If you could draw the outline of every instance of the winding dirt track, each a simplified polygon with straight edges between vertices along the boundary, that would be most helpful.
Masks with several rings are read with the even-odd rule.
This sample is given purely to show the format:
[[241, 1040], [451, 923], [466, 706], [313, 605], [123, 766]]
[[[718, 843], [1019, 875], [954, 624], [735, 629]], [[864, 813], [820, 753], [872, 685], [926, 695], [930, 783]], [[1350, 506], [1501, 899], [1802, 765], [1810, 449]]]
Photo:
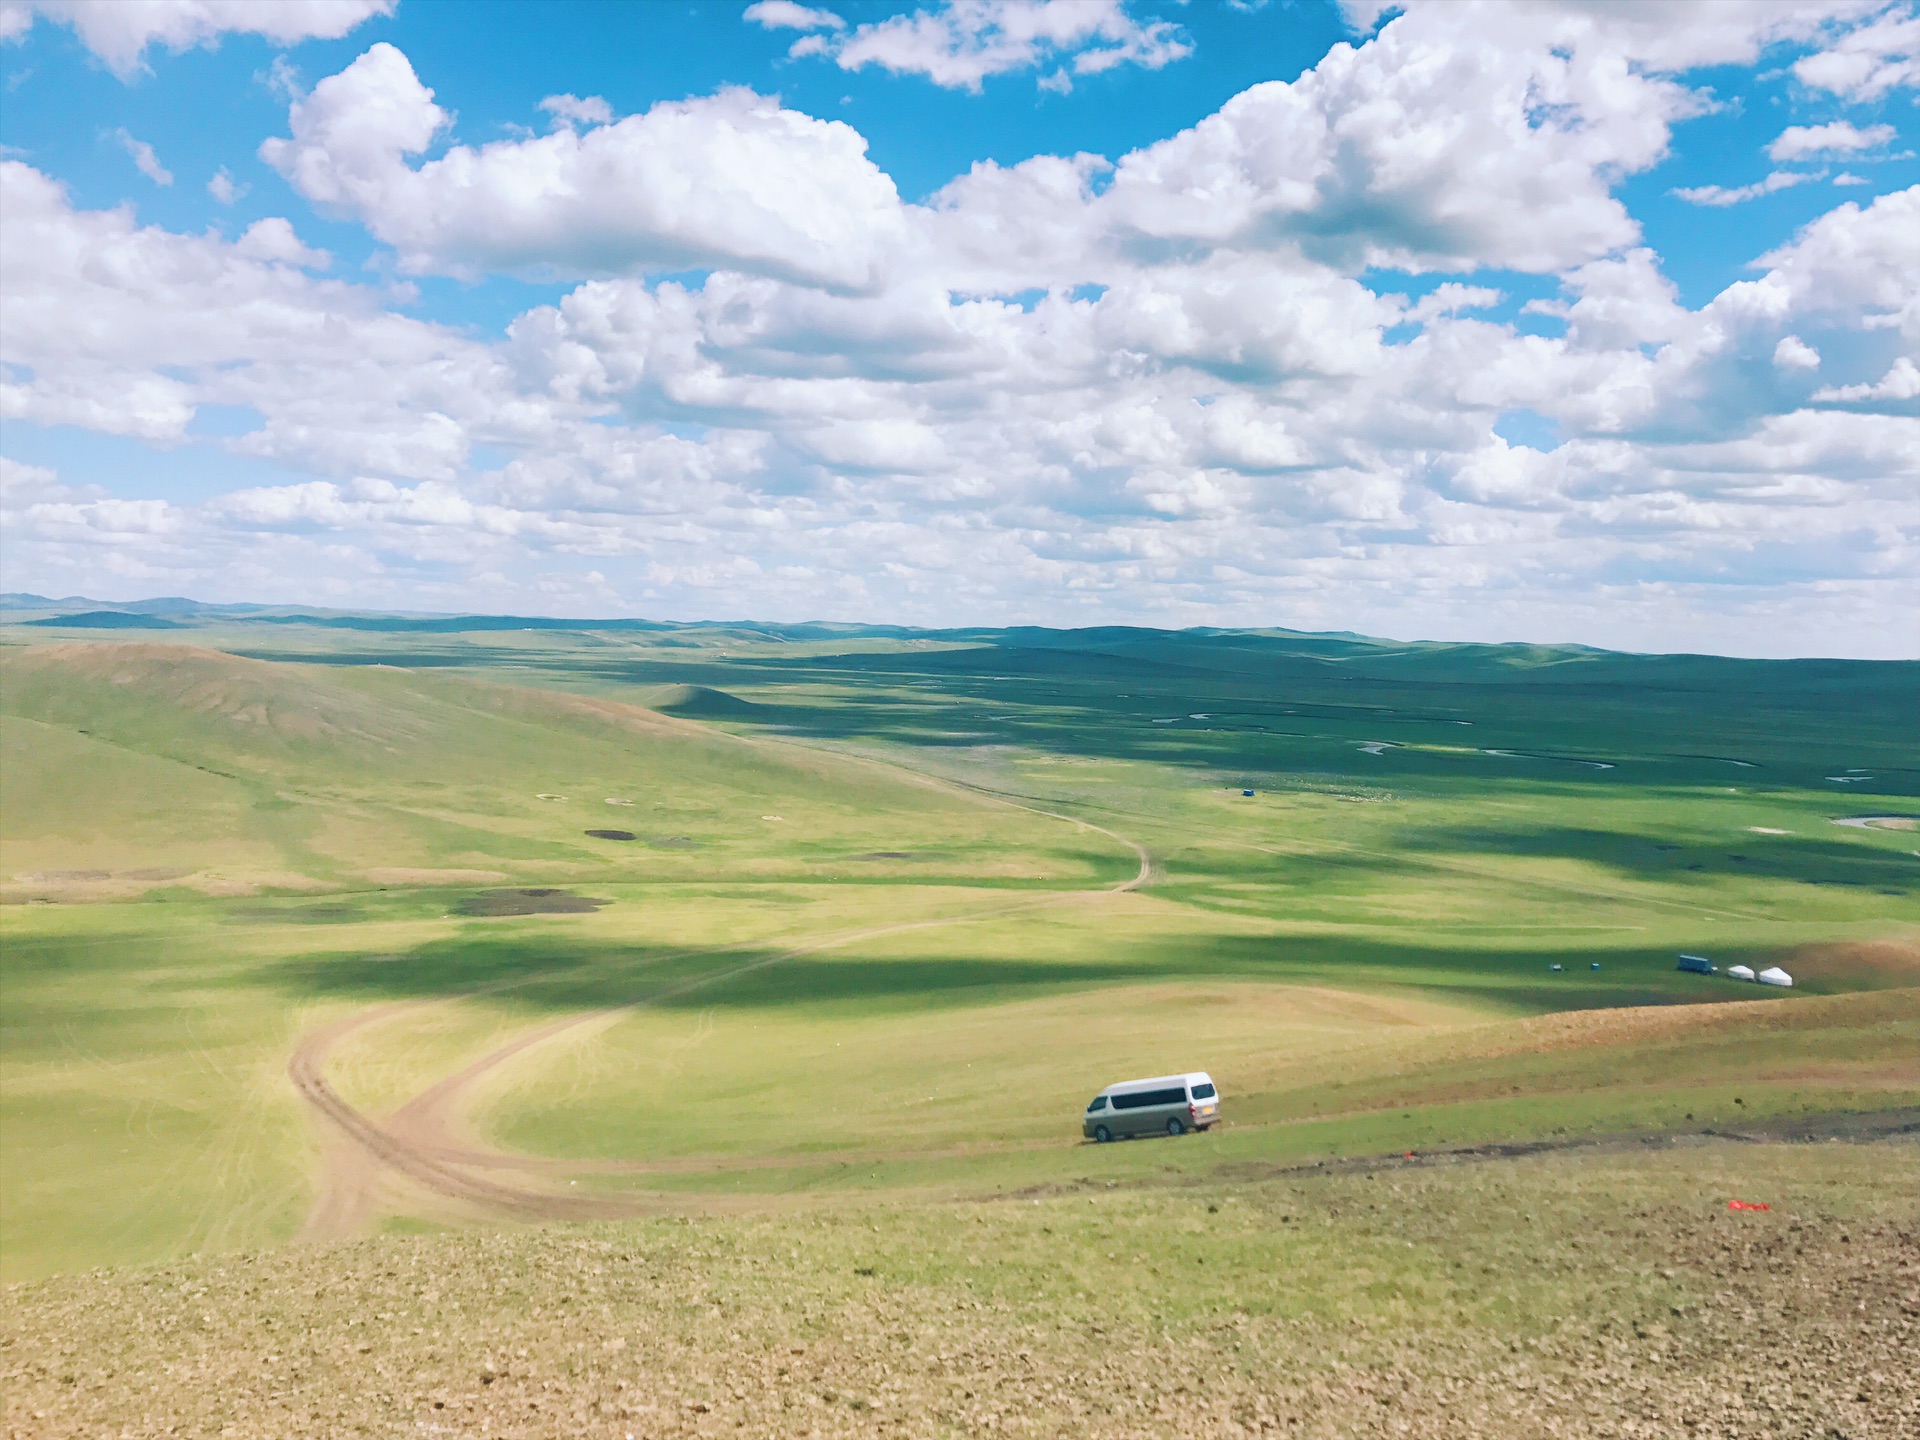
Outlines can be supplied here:
[[[382, 1121], [350, 1105], [325, 1077], [327, 1058], [342, 1041], [370, 1026], [443, 1001], [423, 1001], [379, 1006], [336, 1021], [301, 1037], [287, 1070], [296, 1091], [322, 1122], [326, 1135], [315, 1202], [304, 1229], [310, 1237], [355, 1234], [384, 1208], [380, 1193], [394, 1181], [470, 1210], [518, 1218], [603, 1219], [649, 1213], [662, 1208], [661, 1198], [643, 1194], [579, 1195], [538, 1183], [540, 1176], [734, 1168], [737, 1162], [568, 1162], [486, 1149], [461, 1135], [464, 1106], [477, 1082], [542, 1043], [614, 1021], [643, 1006], [803, 956], [904, 932], [968, 923], [1023, 911], [1123, 894], [1150, 884], [1161, 873], [1145, 846], [1103, 827], [967, 786], [955, 785], [1009, 806], [1056, 818], [1109, 837], [1134, 852], [1140, 862], [1134, 876], [1111, 886], [1057, 893], [954, 915], [837, 933], [636, 997], [629, 1004], [564, 1016], [522, 1033], [411, 1099]], [[855, 1163], [881, 1157], [864, 1153], [808, 1155], [808, 1164]], [[515, 1184], [474, 1172], [516, 1171], [534, 1180], [532, 1184]], [[768, 1165], [793, 1163], [769, 1158]]]

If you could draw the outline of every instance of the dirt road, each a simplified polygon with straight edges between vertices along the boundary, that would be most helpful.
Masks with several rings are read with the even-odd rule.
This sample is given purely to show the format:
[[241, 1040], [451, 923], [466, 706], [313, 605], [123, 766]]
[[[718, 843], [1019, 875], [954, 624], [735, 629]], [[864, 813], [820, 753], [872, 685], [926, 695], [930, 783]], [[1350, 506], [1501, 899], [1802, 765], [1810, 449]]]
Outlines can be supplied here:
[[[324, 1139], [316, 1198], [303, 1231], [312, 1239], [357, 1234], [390, 1205], [396, 1189], [423, 1193], [463, 1210], [525, 1218], [596, 1219], [652, 1213], [662, 1207], [661, 1198], [641, 1193], [612, 1196], [571, 1193], [565, 1175], [710, 1168], [710, 1162], [597, 1166], [488, 1149], [464, 1122], [476, 1085], [502, 1067], [542, 1045], [610, 1025], [639, 1008], [793, 959], [900, 933], [976, 922], [1026, 911], [1126, 894], [1152, 883], [1161, 873], [1145, 846], [1101, 826], [997, 795], [994, 802], [1048, 816], [1109, 837], [1134, 853], [1139, 865], [1134, 876], [1115, 884], [990, 906], [951, 916], [845, 931], [806, 941], [776, 953], [652, 991], [626, 1004], [563, 1016], [524, 1032], [423, 1091], [381, 1119], [350, 1104], [326, 1078], [327, 1059], [340, 1044], [370, 1026], [461, 997], [375, 1007], [326, 1025], [300, 1039], [288, 1066], [289, 1078], [322, 1125]], [[873, 1154], [810, 1156], [819, 1163], [872, 1161]], [[520, 1176], [519, 1184], [496, 1178], [502, 1171]]]

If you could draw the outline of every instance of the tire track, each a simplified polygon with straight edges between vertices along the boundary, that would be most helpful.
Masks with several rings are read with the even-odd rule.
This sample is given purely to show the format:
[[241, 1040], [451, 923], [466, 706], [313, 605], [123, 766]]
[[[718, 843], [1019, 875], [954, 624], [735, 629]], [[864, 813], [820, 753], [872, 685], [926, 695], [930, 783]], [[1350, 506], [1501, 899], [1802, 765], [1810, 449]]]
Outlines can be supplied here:
[[[896, 934], [979, 921], [1029, 910], [1128, 893], [1152, 884], [1162, 873], [1145, 846], [1104, 827], [963, 785], [954, 785], [1002, 804], [1054, 818], [1103, 835], [1133, 851], [1139, 863], [1134, 876], [1093, 890], [1068, 891], [965, 913], [842, 932], [656, 990], [627, 1004], [561, 1017], [521, 1034], [407, 1101], [383, 1122], [354, 1107], [326, 1080], [326, 1059], [339, 1044], [366, 1027], [433, 1001], [381, 1006], [340, 1019], [300, 1039], [287, 1070], [296, 1091], [327, 1128], [331, 1142], [323, 1153], [320, 1185], [305, 1231], [312, 1236], [352, 1233], [375, 1209], [374, 1191], [388, 1173], [441, 1198], [522, 1219], [608, 1219], [655, 1212], [666, 1202], [657, 1195], [583, 1196], [513, 1184], [471, 1172], [509, 1170], [535, 1174], [595, 1173], [601, 1166], [510, 1153], [459, 1142], [458, 1132], [464, 1104], [481, 1080], [536, 1047], [598, 1025], [609, 1025], [640, 1008], [800, 957]], [[807, 1156], [807, 1163], [860, 1163], [870, 1154]]]

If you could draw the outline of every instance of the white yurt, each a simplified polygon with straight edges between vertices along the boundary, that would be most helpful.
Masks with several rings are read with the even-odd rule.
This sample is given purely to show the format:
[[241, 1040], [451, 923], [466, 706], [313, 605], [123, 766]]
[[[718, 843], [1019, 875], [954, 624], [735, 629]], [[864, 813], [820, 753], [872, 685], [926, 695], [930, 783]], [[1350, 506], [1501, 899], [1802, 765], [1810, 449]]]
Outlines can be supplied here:
[[1725, 972], [1729, 978], [1751, 982], [1757, 978], [1752, 968], [1741, 964], [1735, 964], [1728, 967]]
[[1760, 983], [1790, 988], [1794, 983], [1791, 974], [1776, 966], [1760, 971], [1755, 978]]

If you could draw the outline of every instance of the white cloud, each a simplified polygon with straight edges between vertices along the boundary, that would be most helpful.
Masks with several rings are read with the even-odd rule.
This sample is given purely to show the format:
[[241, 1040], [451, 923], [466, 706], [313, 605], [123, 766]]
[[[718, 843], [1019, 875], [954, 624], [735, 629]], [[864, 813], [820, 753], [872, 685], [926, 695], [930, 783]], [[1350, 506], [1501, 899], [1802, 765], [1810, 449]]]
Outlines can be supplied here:
[[209, 180], [206, 187], [209, 194], [220, 205], [230, 205], [246, 194], [251, 187], [237, 183], [223, 165]]
[[174, 183], [174, 177], [159, 160], [152, 146], [135, 138], [124, 127], [114, 131], [114, 137], [133, 161], [136, 168], [147, 178], [157, 185], [168, 187]]
[[[1576, 265], [1634, 243], [1639, 229], [1612, 191], [1620, 176], [1648, 168], [1666, 155], [1672, 123], [1699, 111], [1703, 101], [1644, 61], [1676, 52], [1672, 26], [1645, 24], [1639, 7], [1488, 7], [1463, 3], [1411, 9], [1358, 48], [1340, 44], [1296, 82], [1254, 85], [1187, 132], [1123, 158], [1104, 201], [1107, 209], [1137, 232], [1141, 249], [1189, 244], [1298, 245], [1343, 265], [1456, 270], [1484, 265], [1546, 272]], [[1778, 22], [1779, 11], [1733, 9], [1713, 14], [1714, 25], [1692, 25], [1693, 51], [1719, 54], [1752, 43], [1752, 31]]]
[[447, 411], [479, 415], [493, 362], [474, 342], [386, 311], [380, 293], [304, 273], [327, 262], [324, 254], [303, 246], [285, 219], [264, 218], [231, 245], [214, 235], [189, 236], [137, 225], [130, 209], [74, 210], [60, 185], [21, 162], [0, 161], [0, 351], [7, 372], [0, 393], [6, 417], [41, 424], [68, 424], [177, 444], [202, 402], [249, 406], [263, 413], [263, 426], [235, 446], [326, 471], [344, 468], [444, 475], [465, 456], [466, 435], [445, 433]]
[[1777, 368], [1815, 370], [1821, 365], [1821, 357], [1818, 351], [1795, 335], [1788, 335], [1780, 339], [1773, 352], [1772, 362]]
[[258, 34], [283, 45], [311, 38], [338, 39], [371, 16], [391, 14], [397, 0], [16, 0], [0, 13], [0, 38], [17, 38], [30, 28], [34, 15], [71, 27], [85, 46], [124, 80], [144, 69], [146, 51], [156, 44], [176, 53], [195, 47], [215, 45], [224, 33]]
[[758, 0], [743, 12], [743, 19], [769, 29], [791, 29], [805, 31], [826, 29], [839, 30], [844, 28], [845, 22], [842, 17], [826, 9], [808, 7], [789, 0]]
[[748, 9], [745, 17], [765, 25], [813, 31], [792, 46], [792, 56], [826, 55], [847, 71], [873, 65], [896, 74], [921, 74], [940, 87], [978, 91], [987, 77], [1049, 65], [1058, 67], [1041, 85], [1054, 91], [1072, 88], [1069, 74], [1096, 74], [1127, 64], [1156, 70], [1193, 52], [1177, 27], [1165, 21], [1138, 21], [1128, 14], [1123, 0], [949, 0], [937, 7], [860, 25], [849, 34], [839, 34], [844, 25], [839, 16], [773, 0]]
[[245, 231], [233, 247], [233, 254], [253, 260], [278, 263], [305, 269], [327, 269], [331, 263], [331, 257], [326, 252], [309, 248], [299, 240], [290, 222], [280, 217], [269, 217], [256, 222]]
[[57, 473], [50, 468], [28, 464], [0, 454], [0, 504], [10, 509], [64, 493], [65, 488], [59, 484]]
[[[1756, 47], [1788, 8], [1731, 6], [1657, 25], [1622, 7], [1478, 10], [1416, 9], [1289, 84], [1258, 86], [1188, 132], [1112, 161], [1091, 154], [976, 167], [923, 205], [901, 204], [854, 134], [736, 92], [620, 119], [574, 110], [555, 134], [467, 148], [398, 52], [379, 47], [301, 102], [271, 156], [315, 202], [360, 219], [413, 269], [590, 276], [516, 319], [501, 344], [407, 318], [387, 289], [316, 273], [328, 259], [277, 218], [232, 240], [139, 226], [130, 208], [90, 212], [27, 166], [0, 168], [0, 415], [31, 424], [72, 424], [262, 458], [293, 474], [185, 505], [66, 490], [45, 470], [6, 475], [9, 583], [63, 592], [137, 572], [132, 591], [395, 605], [898, 619], [1213, 622], [1773, 649], [1880, 643], [1920, 599], [1920, 430], [1910, 392], [1920, 331], [1920, 189], [1833, 209], [1700, 309], [1689, 309], [1613, 193], [1620, 177], [1655, 164], [1694, 99], [1660, 67]], [[1473, 268], [1518, 265], [1558, 277], [1560, 334], [1528, 334], [1485, 314], [1512, 285]], [[1360, 283], [1364, 264], [1448, 270], [1417, 305]], [[189, 425], [208, 404], [258, 415], [248, 434], [196, 442]], [[1549, 452], [1501, 439], [1527, 411], [1561, 442]], [[1815, 372], [1881, 380], [1820, 388]]]
[[1896, 131], [1891, 125], [1881, 124], [1859, 129], [1844, 120], [1816, 126], [1797, 126], [1788, 128], [1770, 144], [1767, 154], [1777, 162], [1793, 162], [1816, 158], [1842, 157], [1884, 147], [1896, 137]]
[[571, 94], [560, 94], [547, 97], [540, 102], [539, 108], [549, 113], [556, 123], [569, 124], [606, 125], [612, 123], [614, 115], [610, 105], [601, 97], [578, 97]]
[[1824, 178], [1824, 172], [1773, 171], [1760, 181], [1743, 186], [1730, 188], [1717, 185], [1673, 189], [1670, 193], [1687, 202], [1699, 206], [1724, 208]]
[[58, 543], [123, 547], [130, 541], [167, 534], [180, 528], [181, 512], [167, 501], [155, 499], [131, 500], [109, 496], [96, 487], [76, 488], [63, 484], [54, 470], [0, 457], [0, 526], [12, 537]]
[[472, 148], [460, 144], [416, 167], [407, 160], [428, 150], [451, 122], [400, 51], [383, 42], [290, 107], [292, 138], [267, 140], [260, 153], [309, 199], [330, 213], [352, 215], [397, 251], [406, 271], [463, 274], [495, 269], [570, 277], [726, 266], [855, 288], [871, 285], [901, 230], [899, 200], [890, 179], [867, 159], [865, 139], [844, 123], [815, 120], [746, 90], [728, 90], [707, 98], [661, 104], [615, 123]]
[[1557, 311], [1567, 323], [1566, 338], [1569, 348], [1587, 352], [1613, 350], [1627, 353], [1646, 344], [1664, 343], [1679, 334], [1687, 325], [1687, 313], [1679, 303], [1677, 289], [1661, 270], [1658, 256], [1648, 248], [1638, 247], [1621, 256], [1593, 261], [1568, 273], [1563, 283], [1577, 298]]
[[1818, 402], [1909, 401], [1920, 399], [1920, 369], [1912, 358], [1903, 355], [1896, 358], [1892, 366], [1880, 381], [1835, 387], [1826, 387], [1813, 393], [1812, 399]]
[[1422, 324], [1437, 317], [1456, 314], [1464, 310], [1485, 309], [1498, 305], [1504, 297], [1501, 291], [1483, 286], [1471, 286], [1453, 282], [1444, 282], [1409, 308], [1403, 318], [1408, 323]]
[[1787, 311], [1849, 321], [1864, 328], [1894, 330], [1910, 341], [1920, 341], [1920, 287], [1914, 287], [1913, 276], [1920, 273], [1920, 184], [1879, 197], [1864, 208], [1849, 201], [1806, 225], [1790, 244], [1761, 257], [1755, 265], [1768, 267], [1760, 281], [1736, 284], [1715, 301], [1760, 314]]
[[1843, 31], [1823, 49], [1794, 63], [1793, 73], [1804, 85], [1855, 101], [1874, 101], [1893, 89], [1920, 86], [1920, 18], [1911, 5], [1891, 5], [1869, 22]]

